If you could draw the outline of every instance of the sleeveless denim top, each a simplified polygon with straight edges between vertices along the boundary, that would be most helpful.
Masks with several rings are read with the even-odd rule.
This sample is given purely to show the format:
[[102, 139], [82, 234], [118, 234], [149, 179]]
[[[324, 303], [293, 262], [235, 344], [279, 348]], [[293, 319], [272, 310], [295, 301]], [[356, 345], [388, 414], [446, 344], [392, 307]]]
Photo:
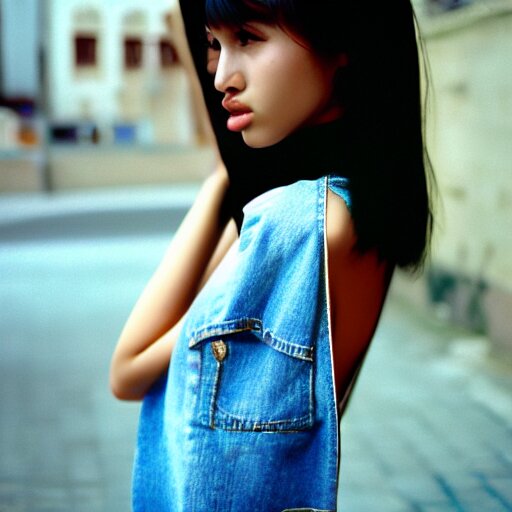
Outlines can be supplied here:
[[327, 186], [342, 197], [350, 208], [348, 181], [335, 175], [311, 181], [301, 181], [266, 192], [247, 204], [240, 236], [196, 298], [188, 312], [172, 356], [168, 373], [158, 381], [144, 399], [141, 413], [133, 479], [133, 506], [135, 512], [235, 512], [332, 511], [336, 509], [339, 451], [337, 407], [334, 386], [326, 281], [325, 212]]

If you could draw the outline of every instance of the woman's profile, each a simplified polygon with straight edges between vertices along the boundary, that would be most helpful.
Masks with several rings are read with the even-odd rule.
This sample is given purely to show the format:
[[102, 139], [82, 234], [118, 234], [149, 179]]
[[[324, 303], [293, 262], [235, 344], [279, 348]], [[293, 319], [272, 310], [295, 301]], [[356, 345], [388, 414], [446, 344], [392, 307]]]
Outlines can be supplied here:
[[428, 188], [429, 171], [423, 142], [418, 49], [414, 16], [410, 1], [310, 0], [181, 0], [182, 14], [191, 51], [222, 161], [205, 183], [125, 325], [112, 359], [111, 383], [114, 394], [121, 399], [143, 400], [133, 479], [134, 511], [245, 512], [336, 511], [340, 459], [339, 423], [377, 325], [395, 267], [419, 269], [427, 255], [432, 219]]

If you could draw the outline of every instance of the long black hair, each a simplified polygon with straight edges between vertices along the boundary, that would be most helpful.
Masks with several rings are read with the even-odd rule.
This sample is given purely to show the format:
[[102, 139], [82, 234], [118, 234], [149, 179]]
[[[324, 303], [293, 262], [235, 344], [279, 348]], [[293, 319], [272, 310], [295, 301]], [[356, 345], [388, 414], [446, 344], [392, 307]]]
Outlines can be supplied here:
[[[340, 69], [336, 76], [335, 91], [344, 109], [343, 128], [337, 148], [340, 160], [340, 173], [350, 177], [353, 204], [352, 211], [360, 251], [376, 250], [381, 258], [403, 267], [417, 269], [421, 267], [428, 252], [433, 223], [433, 217], [429, 189], [436, 185], [424, 143], [420, 81], [420, 55], [417, 42], [418, 30], [410, 0], [396, 0], [389, 2], [373, 0], [204, 0], [204, 22], [213, 25], [241, 26], [248, 21], [261, 21], [278, 24], [307, 45], [320, 56], [346, 55], [348, 64]], [[237, 154], [233, 162], [241, 156], [224, 134], [219, 142], [229, 170], [230, 155]], [[212, 119], [217, 136], [225, 121], [218, 123], [213, 114]]]

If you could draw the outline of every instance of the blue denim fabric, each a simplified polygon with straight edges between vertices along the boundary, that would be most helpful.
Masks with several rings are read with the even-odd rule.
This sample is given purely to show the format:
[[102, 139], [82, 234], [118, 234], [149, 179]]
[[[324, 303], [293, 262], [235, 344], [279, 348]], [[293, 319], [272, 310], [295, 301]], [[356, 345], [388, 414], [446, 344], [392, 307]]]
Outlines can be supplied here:
[[145, 398], [141, 413], [133, 483], [133, 506], [135, 512], [239, 512], [299, 510], [306, 511], [334, 511], [336, 507], [338, 464], [338, 415], [334, 389], [325, 274], [325, 203], [327, 186], [340, 195], [351, 205], [346, 179], [332, 176], [312, 181], [302, 181], [266, 192], [249, 203], [244, 210], [244, 222], [240, 236], [191, 306], [172, 356], [168, 374], [159, 380]]

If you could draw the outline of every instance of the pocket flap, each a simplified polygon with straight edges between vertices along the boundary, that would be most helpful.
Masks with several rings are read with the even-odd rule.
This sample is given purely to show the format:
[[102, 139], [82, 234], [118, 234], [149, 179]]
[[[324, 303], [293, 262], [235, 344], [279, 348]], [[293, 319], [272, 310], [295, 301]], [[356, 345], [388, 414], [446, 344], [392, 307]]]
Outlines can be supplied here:
[[256, 334], [261, 341], [272, 348], [291, 357], [307, 361], [313, 361], [313, 348], [306, 346], [293, 343], [278, 337], [269, 329], [264, 328], [261, 320], [252, 318], [243, 318], [241, 319], [231, 320], [210, 324], [194, 330], [189, 337], [189, 348], [194, 348], [206, 341], [210, 339], [234, 334], [246, 331], [251, 331]]

